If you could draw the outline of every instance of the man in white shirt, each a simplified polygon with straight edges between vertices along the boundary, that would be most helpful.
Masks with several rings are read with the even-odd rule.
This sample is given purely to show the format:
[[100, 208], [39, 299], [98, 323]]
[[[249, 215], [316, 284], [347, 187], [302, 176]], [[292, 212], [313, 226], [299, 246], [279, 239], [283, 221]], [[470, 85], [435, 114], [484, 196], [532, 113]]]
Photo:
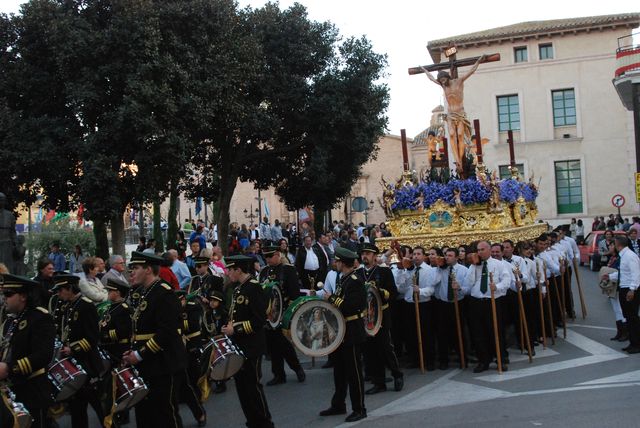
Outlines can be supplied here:
[[[446, 265], [437, 269], [438, 273], [438, 281], [435, 288], [436, 308], [436, 312], [438, 360], [439, 369], [444, 370], [448, 369], [449, 359], [449, 351], [453, 345], [455, 347], [459, 357], [461, 356], [457, 334], [455, 315], [454, 298], [454, 292], [457, 296], [457, 300], [461, 302], [469, 291], [469, 289], [465, 281], [468, 270], [465, 266], [457, 263], [458, 251], [456, 248], [449, 248], [445, 253], [445, 257]], [[460, 318], [461, 323], [464, 319], [462, 309], [465, 305], [459, 304]]]
[[303, 287], [309, 289], [311, 281], [318, 282], [325, 278], [328, 268], [328, 262], [326, 254], [318, 244], [313, 245], [312, 237], [309, 235], [304, 238], [303, 245], [296, 254], [295, 265], [299, 277]]
[[[511, 275], [501, 261], [496, 260], [491, 257], [491, 247], [489, 241], [480, 241], [477, 245], [477, 253], [480, 259], [480, 263], [469, 267], [465, 285], [470, 288], [469, 303], [471, 326], [471, 331], [479, 363], [474, 369], [474, 373], [479, 373], [488, 370], [490, 362], [496, 357], [491, 304], [491, 290], [494, 291], [497, 321], [499, 332], [499, 337], [501, 337], [502, 324], [501, 320], [502, 298], [511, 284]], [[500, 341], [501, 354], [505, 356], [504, 347], [504, 341]], [[507, 371], [507, 366], [503, 362], [502, 369]]]
[[561, 287], [562, 278], [564, 278], [564, 299], [566, 316], [575, 320], [575, 315], [573, 301], [573, 296], [571, 288], [571, 283], [570, 266], [575, 255], [571, 244], [567, 241], [563, 241], [564, 233], [560, 227], [556, 231], [549, 234], [552, 243], [552, 248], [558, 251], [561, 255], [562, 265], [564, 268], [560, 278], [556, 279]]
[[543, 260], [547, 267], [546, 274], [550, 284], [549, 297], [551, 301], [553, 320], [557, 328], [558, 327], [562, 327], [562, 318], [561, 309], [558, 303], [558, 295], [560, 295], [560, 277], [564, 270], [560, 263], [561, 254], [558, 250], [551, 247], [551, 240], [548, 233], [543, 233], [538, 239], [540, 250], [539, 257]]
[[435, 347], [436, 343], [435, 336], [436, 332], [434, 302], [431, 297], [434, 293], [438, 280], [437, 269], [430, 266], [426, 263], [426, 254], [424, 248], [418, 246], [413, 249], [412, 259], [413, 265], [399, 272], [397, 286], [399, 293], [404, 295], [404, 325], [407, 330], [407, 341], [406, 345], [410, 360], [409, 367], [418, 367], [418, 345], [416, 325], [416, 313], [414, 301], [414, 294], [419, 295], [419, 305], [422, 345], [426, 370], [431, 371], [435, 370]]
[[618, 271], [608, 275], [604, 275], [605, 279], [617, 280], [619, 287], [619, 299], [623, 314], [627, 321], [630, 345], [622, 349], [630, 354], [635, 354], [640, 353], [640, 320], [638, 314], [640, 299], [640, 293], [636, 293], [640, 283], [640, 259], [629, 247], [629, 241], [626, 236], [616, 235], [614, 238], [615, 245], [620, 257], [620, 266]]

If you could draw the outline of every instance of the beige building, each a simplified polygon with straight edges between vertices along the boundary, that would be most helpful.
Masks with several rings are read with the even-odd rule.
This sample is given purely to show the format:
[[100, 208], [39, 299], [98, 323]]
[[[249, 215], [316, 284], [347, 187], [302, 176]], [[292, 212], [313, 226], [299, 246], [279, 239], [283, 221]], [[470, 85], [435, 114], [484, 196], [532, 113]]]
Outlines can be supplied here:
[[626, 215], [639, 213], [635, 198], [634, 174], [636, 170], [632, 114], [623, 107], [612, 82], [616, 68], [616, 54], [618, 38], [628, 36], [640, 23], [640, 13], [625, 14], [521, 23], [429, 42], [428, 48], [434, 62], [447, 61], [443, 51], [454, 44], [457, 48], [457, 59], [499, 53], [501, 61], [482, 64], [474, 75], [465, 82], [465, 109], [469, 118], [480, 120], [482, 137], [490, 138], [490, 143], [484, 146], [485, 162], [490, 169], [498, 169], [504, 176], [509, 160], [506, 130], [513, 129], [517, 164], [528, 178], [532, 173], [540, 181], [539, 214], [541, 218], [561, 222], [573, 217], [587, 218], [615, 212], [610, 199], [620, 193], [627, 201], [621, 212]]

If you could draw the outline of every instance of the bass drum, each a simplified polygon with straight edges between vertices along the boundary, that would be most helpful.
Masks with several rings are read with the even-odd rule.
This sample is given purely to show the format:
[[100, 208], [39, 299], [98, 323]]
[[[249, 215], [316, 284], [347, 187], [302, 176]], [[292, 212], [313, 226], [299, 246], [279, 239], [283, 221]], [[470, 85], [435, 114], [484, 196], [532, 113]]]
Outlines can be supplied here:
[[31, 427], [33, 421], [31, 416], [23, 404], [16, 401], [16, 398], [12, 391], [6, 386], [0, 386], [0, 393], [1, 398], [0, 405], [0, 427], [27, 428]]
[[372, 283], [366, 283], [367, 295], [367, 309], [365, 317], [363, 318], [366, 332], [370, 336], [376, 336], [382, 325], [382, 318], [383, 314], [382, 307], [382, 299], [378, 288]]
[[301, 296], [292, 303], [284, 314], [282, 324], [283, 332], [300, 352], [310, 357], [320, 357], [328, 355], [337, 349], [343, 341], [346, 330], [346, 325], [343, 315], [335, 306], [319, 297], [315, 296]]
[[262, 285], [263, 291], [268, 295], [267, 321], [270, 327], [274, 329], [278, 328], [281, 325], [283, 316], [283, 308], [284, 302], [282, 292], [279, 286], [274, 282], [269, 282]]

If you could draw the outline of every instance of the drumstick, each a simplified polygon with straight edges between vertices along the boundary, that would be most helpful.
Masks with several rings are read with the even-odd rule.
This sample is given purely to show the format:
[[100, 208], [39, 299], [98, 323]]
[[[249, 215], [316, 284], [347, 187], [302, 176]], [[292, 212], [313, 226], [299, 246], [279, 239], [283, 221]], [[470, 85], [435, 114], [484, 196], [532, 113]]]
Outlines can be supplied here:
[[494, 287], [495, 285], [493, 281], [493, 272], [489, 272], [490, 280], [491, 302], [491, 306], [493, 326], [495, 342], [496, 354], [497, 363], [498, 369], [498, 373], [502, 374], [502, 364], [500, 346], [499, 334], [497, 318], [497, 312], [496, 308]]

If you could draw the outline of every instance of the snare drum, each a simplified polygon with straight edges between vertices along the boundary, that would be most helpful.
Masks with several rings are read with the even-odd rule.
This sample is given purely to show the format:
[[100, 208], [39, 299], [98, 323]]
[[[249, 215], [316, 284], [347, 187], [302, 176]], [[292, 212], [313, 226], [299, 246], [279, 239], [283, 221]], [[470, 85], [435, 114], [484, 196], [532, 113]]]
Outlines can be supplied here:
[[367, 291], [367, 307], [366, 316], [363, 318], [365, 326], [365, 330], [368, 335], [372, 337], [376, 335], [380, 329], [382, 325], [383, 310], [382, 309], [382, 299], [379, 291], [374, 282], [369, 283], [365, 283]]
[[263, 291], [267, 294], [268, 298], [267, 318], [268, 324], [272, 329], [278, 328], [281, 323], [283, 315], [283, 294], [277, 282], [270, 281], [262, 285]]
[[80, 364], [72, 357], [61, 359], [55, 359], [53, 363], [48, 367], [48, 378], [54, 387], [54, 397], [56, 401], [63, 401], [68, 399], [80, 389], [87, 380], [88, 376]]
[[[33, 421], [31, 416], [28, 411], [22, 403], [16, 401], [16, 398], [13, 392], [6, 386], [2, 386], [0, 389], [1, 402], [11, 416], [13, 420], [12, 426], [16, 428], [27, 428], [31, 427]], [[0, 422], [2, 422], [1, 418]]]
[[113, 372], [116, 378], [116, 403], [115, 412], [123, 411], [136, 405], [149, 393], [149, 391], [144, 381], [139, 375], [137, 371], [134, 367], [127, 367], [118, 370], [114, 368]]
[[225, 335], [220, 335], [214, 337], [207, 345], [212, 348], [210, 363], [211, 361], [211, 370], [210, 375], [211, 379], [218, 381], [227, 379], [231, 377], [241, 369], [244, 362], [245, 358], [241, 350]]
[[343, 341], [346, 330], [346, 324], [343, 314], [333, 305], [317, 296], [303, 296], [296, 299], [288, 308], [284, 315], [282, 324], [283, 332], [292, 342], [296, 348], [306, 355], [313, 357], [325, 356], [336, 350]]

